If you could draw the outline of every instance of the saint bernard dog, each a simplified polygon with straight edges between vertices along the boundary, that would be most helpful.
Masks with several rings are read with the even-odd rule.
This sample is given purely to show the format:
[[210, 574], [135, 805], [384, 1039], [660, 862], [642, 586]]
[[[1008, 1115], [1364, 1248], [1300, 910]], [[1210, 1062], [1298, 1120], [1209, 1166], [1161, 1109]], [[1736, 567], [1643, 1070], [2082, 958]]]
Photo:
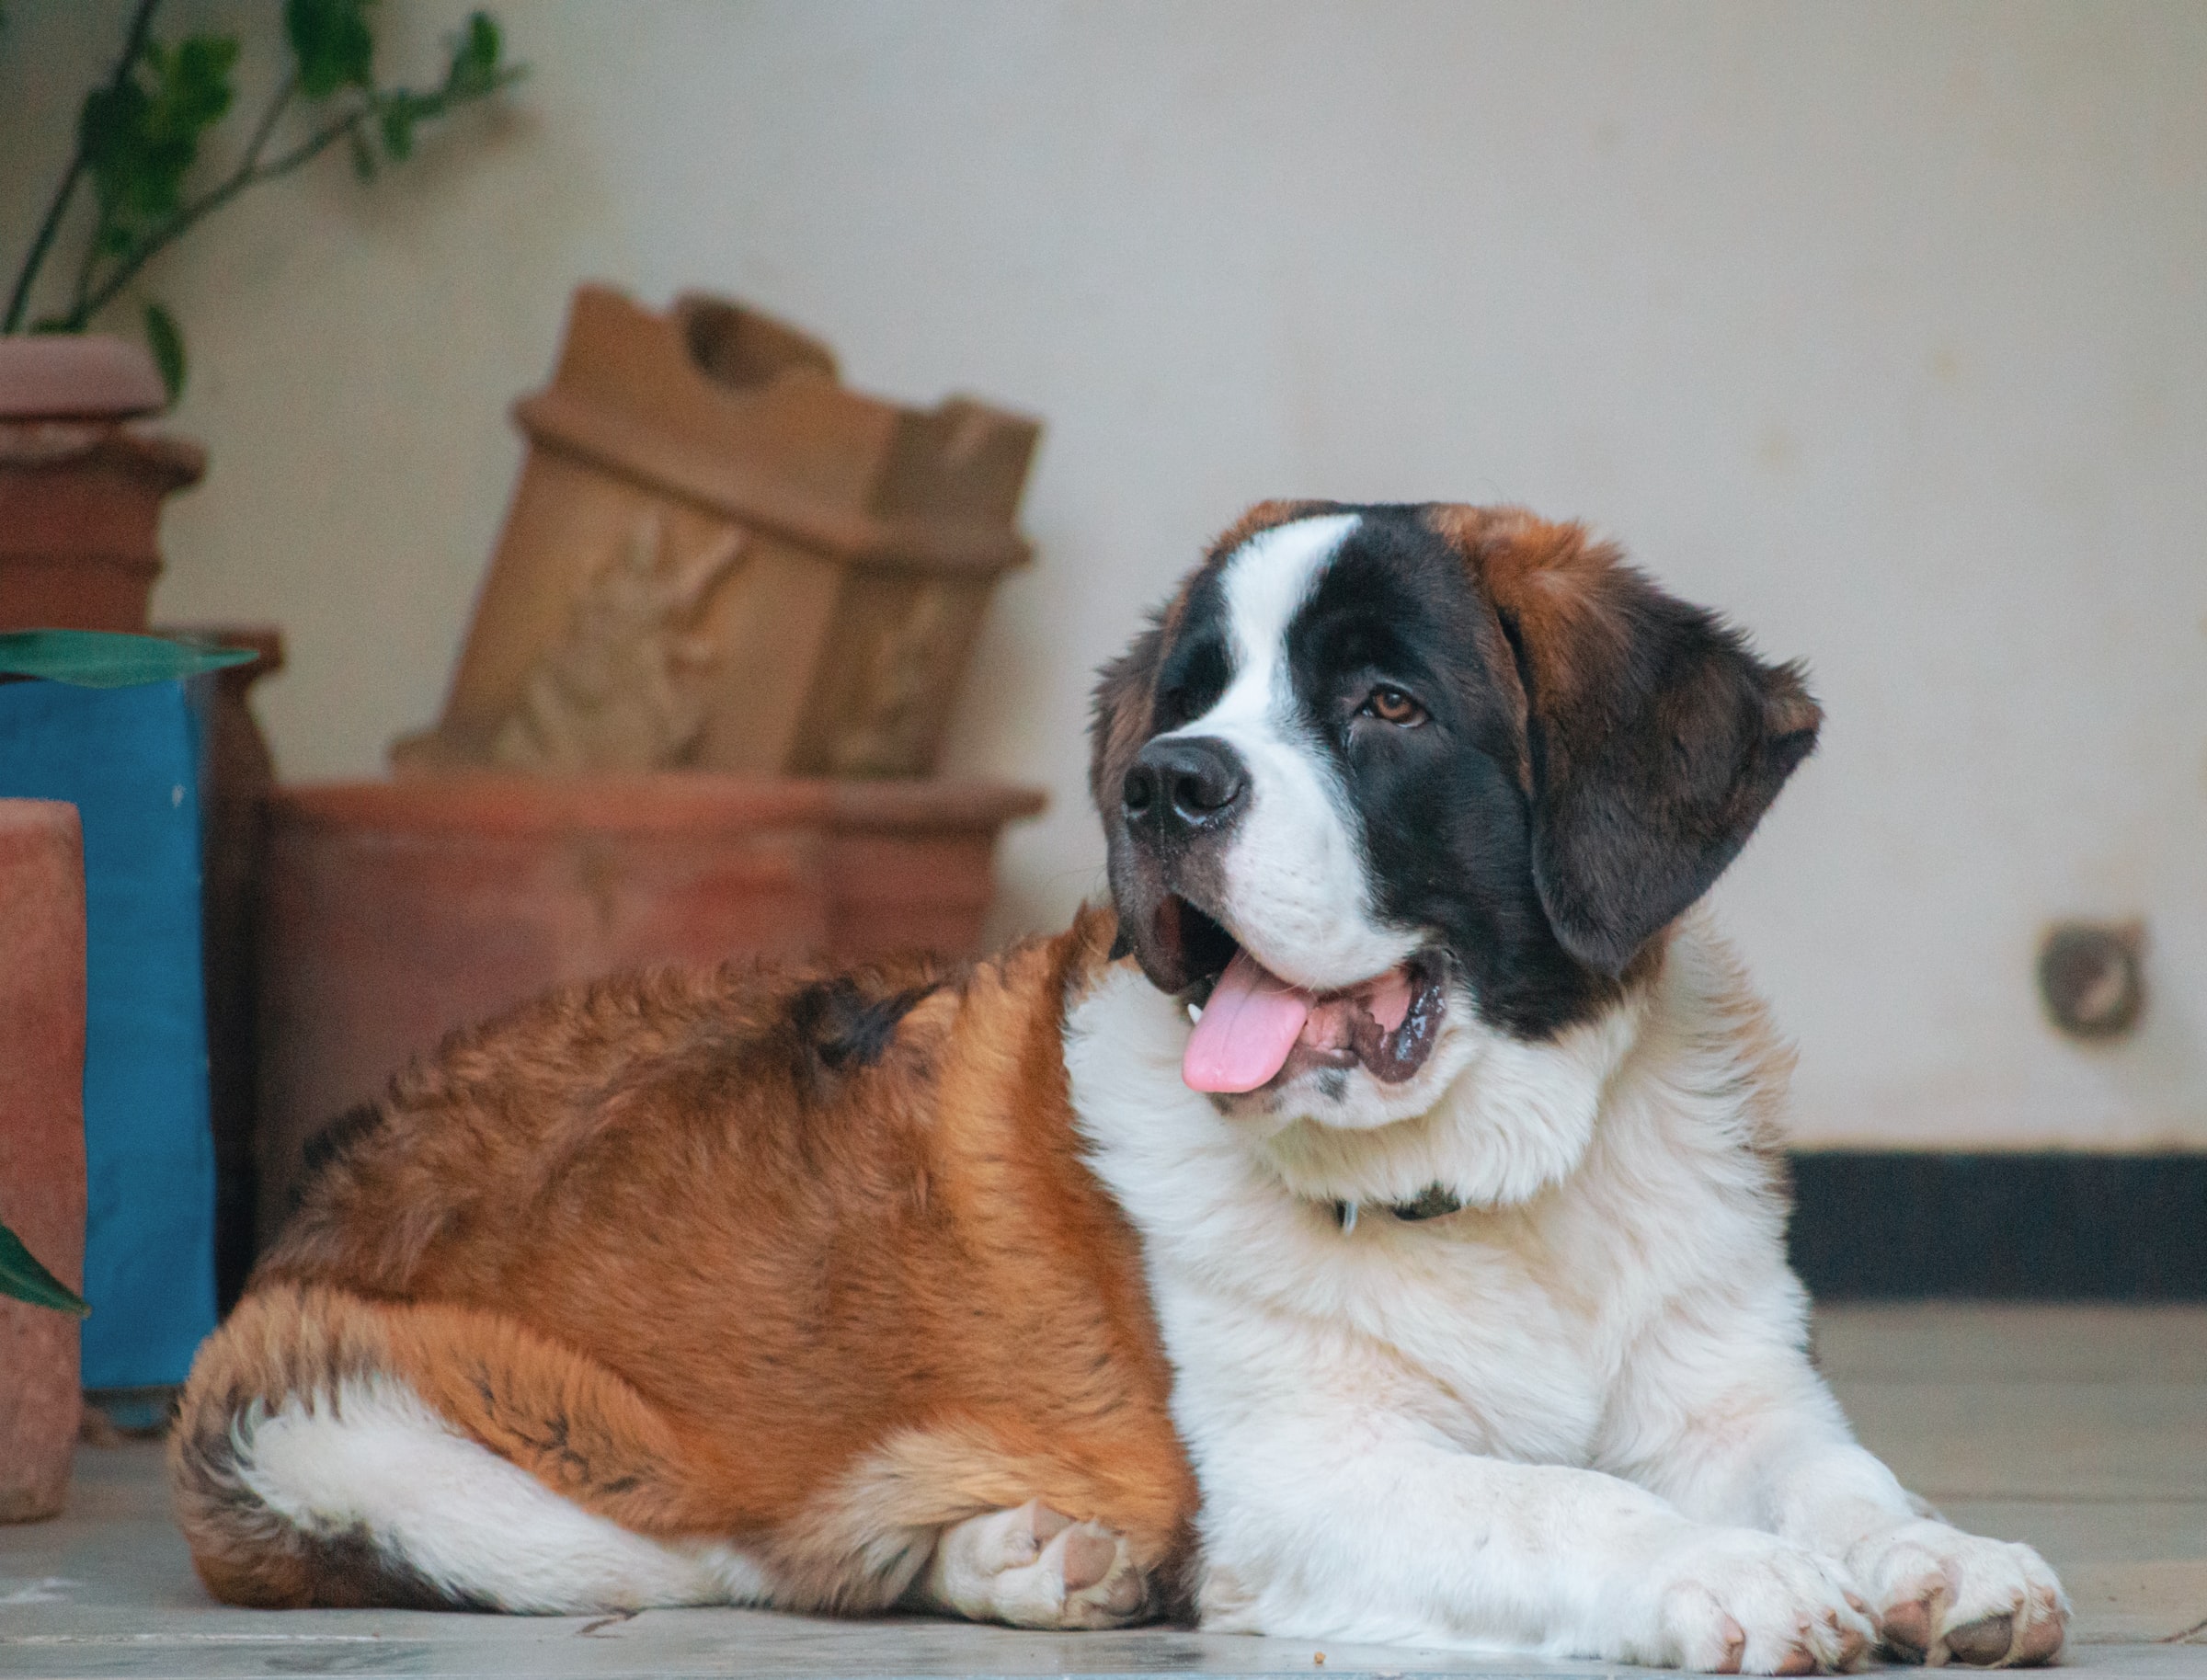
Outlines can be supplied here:
[[199, 1572], [219, 1598], [256, 1606], [444, 1606], [555, 1614], [717, 1602], [852, 1613], [920, 1607], [1030, 1628], [1088, 1629], [1171, 1616], [1213, 1629], [1788, 1674], [1858, 1667], [1877, 1651], [1927, 1663], [2042, 1664], [2061, 1651], [2068, 1606], [2036, 1552], [1950, 1527], [1857, 1443], [1807, 1354], [1808, 1300], [1785, 1262], [1786, 1183], [1778, 1143], [1789, 1058], [1732, 958], [1695, 907], [1813, 744], [1821, 714], [1796, 669], [1762, 664], [1712, 615], [1669, 598], [1581, 530], [1507, 508], [1264, 504], [1227, 533], [1097, 689], [1090, 781], [1108, 835], [1110, 899], [1059, 934], [970, 966], [891, 963], [848, 973], [664, 972], [572, 988], [458, 1036], [337, 1129], [302, 1207], [193, 1369], [171, 1445], [172, 1485]]

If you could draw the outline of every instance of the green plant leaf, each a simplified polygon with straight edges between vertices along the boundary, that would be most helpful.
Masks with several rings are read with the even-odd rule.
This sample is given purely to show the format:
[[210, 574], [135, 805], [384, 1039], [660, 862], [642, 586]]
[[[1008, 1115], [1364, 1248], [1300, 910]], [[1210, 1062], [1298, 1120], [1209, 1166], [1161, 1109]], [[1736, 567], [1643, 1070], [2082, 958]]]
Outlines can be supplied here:
[[196, 646], [151, 636], [77, 630], [40, 629], [0, 633], [0, 674], [36, 678], [82, 687], [100, 689], [133, 686], [187, 677], [250, 661], [257, 656], [252, 651]]
[[373, 37], [367, 14], [374, 0], [285, 0], [285, 29], [298, 66], [300, 89], [309, 98], [321, 99], [347, 86], [368, 88], [372, 86]]
[[502, 36], [497, 23], [488, 14], [471, 14], [466, 30], [449, 42], [450, 56], [442, 84], [429, 91], [402, 87], [381, 89], [374, 94], [375, 119], [385, 158], [401, 163], [412, 155], [420, 126], [447, 117], [457, 106], [487, 97], [521, 77], [526, 66], [502, 62]]
[[143, 318], [149, 349], [162, 377], [171, 406], [180, 398], [187, 374], [186, 352], [180, 331], [169, 313], [160, 303], [149, 301], [143, 306]]
[[87, 93], [79, 118], [79, 142], [103, 213], [96, 240], [103, 251], [116, 255], [132, 243], [129, 230], [169, 217], [179, 208], [183, 182], [197, 159], [200, 136], [227, 113], [234, 97], [230, 78], [239, 51], [236, 38], [199, 34], [171, 48], [149, 40], [127, 77]]
[[405, 162], [412, 153], [414, 126], [420, 116], [438, 114], [424, 109], [426, 102], [402, 89], [390, 95], [380, 114], [381, 135], [386, 154], [395, 162]]
[[79, 144], [103, 206], [120, 204], [136, 190], [134, 185], [146, 165], [144, 154], [149, 147], [145, 119], [152, 100], [132, 74], [132, 79], [94, 88], [86, 95], [79, 115]]
[[464, 34], [454, 44], [446, 79], [446, 92], [460, 97], [475, 97], [492, 91], [500, 82], [501, 31], [494, 17], [480, 11], [471, 14]]
[[89, 1314], [90, 1307], [43, 1266], [7, 1227], [0, 1223], [0, 1294], [82, 1318]]
[[187, 38], [166, 55], [167, 64], [156, 98], [154, 117], [160, 133], [196, 136], [227, 114], [234, 97], [230, 78], [241, 49], [238, 39], [231, 36], [198, 35]]

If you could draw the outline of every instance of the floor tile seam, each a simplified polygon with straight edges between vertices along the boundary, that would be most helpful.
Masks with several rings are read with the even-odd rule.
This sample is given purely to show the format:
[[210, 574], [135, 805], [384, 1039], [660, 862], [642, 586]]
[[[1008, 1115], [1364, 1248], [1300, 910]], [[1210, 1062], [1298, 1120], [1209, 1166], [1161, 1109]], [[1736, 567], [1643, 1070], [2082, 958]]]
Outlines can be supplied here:
[[2011, 1374], [1979, 1374], [1964, 1378], [1922, 1376], [1905, 1371], [1881, 1369], [1837, 1370], [1827, 1364], [1817, 1366], [1821, 1375], [1833, 1383], [1891, 1386], [1904, 1385], [1941, 1389], [1952, 1387], [2011, 1389], [2041, 1386], [2097, 1389], [2191, 1389], [2207, 1380], [2207, 1369], [2190, 1375], [2158, 1373], [2149, 1375], [2050, 1374], [2043, 1370]]
[[[2163, 1506], [2177, 1507], [2207, 1506], [2207, 1495], [2157, 1494], [2131, 1497], [2073, 1493], [2055, 1496], [2003, 1492], [1993, 1494], [1961, 1494], [1950, 1492], [1942, 1496], [1957, 1501], [1976, 1503], [2020, 1503]], [[1929, 1491], [1918, 1488], [1928, 1498]]]
[[1935, 1503], [2029, 1503], [2100, 1507], [2146, 1505], [2189, 1506], [2207, 1504], [2207, 1493], [2169, 1496], [2110, 1492], [2107, 1493], [2053, 1492], [2036, 1491], [1992, 1493], [1931, 1486], [1919, 1481], [1912, 1482], [1904, 1475], [1902, 1480], [1913, 1491]]

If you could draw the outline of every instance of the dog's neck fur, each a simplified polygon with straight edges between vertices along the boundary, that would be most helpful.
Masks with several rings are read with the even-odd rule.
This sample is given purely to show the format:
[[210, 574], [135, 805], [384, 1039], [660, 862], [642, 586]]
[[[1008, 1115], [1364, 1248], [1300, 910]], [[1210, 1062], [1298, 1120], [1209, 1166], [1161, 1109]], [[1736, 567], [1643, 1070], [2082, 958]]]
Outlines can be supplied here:
[[1479, 1026], [1469, 1030], [1469, 1056], [1435, 1106], [1423, 1114], [1369, 1129], [1351, 1129], [1297, 1119], [1254, 1141], [1254, 1152], [1295, 1195], [1310, 1201], [1366, 1205], [1411, 1203], [1435, 1186], [1467, 1207], [1520, 1205], [1571, 1175], [1592, 1140], [1605, 1090], [1639, 1035], [1642, 1011], [1638, 998], [1614, 1005], [1595, 1020], [1567, 1030], [1548, 1043], [1526, 1043]]
[[[1678, 937], [1604, 1013], [1542, 1042], [1528, 1042], [1476, 1025], [1450, 1051], [1460, 1061], [1436, 1103], [1424, 1114], [1367, 1128], [1214, 1116], [1204, 1129], [1216, 1139], [1233, 1136], [1248, 1166], [1335, 1219], [1351, 1205], [1369, 1212], [1418, 1202], [1436, 1191], [1468, 1208], [1500, 1209], [1529, 1204], [1578, 1171], [1631, 1068], [1660, 1059], [1652, 1073], [1691, 1109], [1727, 1113], [1710, 1143], [1736, 1144], [1745, 1091], [1765, 1081], [1744, 1078], [1744, 1062], [1759, 1060], [1775, 1046], [1740, 1042], [1736, 1033], [1765, 1041], [1769, 1031], [1721, 943], [1697, 913], [1677, 926]], [[1147, 1054], [1115, 1070], [1112, 1084], [1133, 1080], [1159, 1104], [1209, 1103], [1180, 1085], [1177, 1060], [1187, 1032], [1178, 1008], [1126, 964], [1101, 976], [1068, 1015], [1070, 1037], [1080, 1038], [1111, 1014], [1110, 1037], [1122, 1047], [1139, 1043]], [[1687, 1023], [1714, 1018], [1727, 1026], [1722, 1043], [1702, 1043]]]

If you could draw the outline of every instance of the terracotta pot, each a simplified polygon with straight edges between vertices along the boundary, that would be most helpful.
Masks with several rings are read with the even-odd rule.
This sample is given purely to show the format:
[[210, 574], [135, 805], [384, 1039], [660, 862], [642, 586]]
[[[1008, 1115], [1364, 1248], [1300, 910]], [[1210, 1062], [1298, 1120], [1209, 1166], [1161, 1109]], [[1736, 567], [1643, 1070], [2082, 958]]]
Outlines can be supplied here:
[[[80, 825], [74, 806], [47, 800], [0, 800], [0, 1217], [40, 1262], [72, 1288], [82, 1288], [86, 1208], [86, 1159], [82, 1105], [86, 1009], [85, 899]], [[80, 1412], [78, 1320], [65, 1314], [0, 1297], [0, 1522], [51, 1517], [63, 1506]]]
[[[393, 747], [402, 769], [489, 763], [542, 771], [696, 768], [750, 775], [912, 777], [932, 771], [946, 719], [994, 582], [1030, 554], [1013, 521], [1040, 425], [976, 401], [956, 397], [921, 412], [846, 388], [825, 345], [756, 312], [707, 297], [685, 297], [660, 315], [600, 286], [577, 290], [553, 382], [515, 406], [530, 448], [439, 727]], [[638, 686], [665, 690], [658, 706], [636, 705]]]
[[143, 349], [111, 337], [0, 337], [0, 629], [43, 627], [143, 632], [150, 591], [161, 567], [156, 531], [162, 501], [204, 474], [205, 451], [186, 441], [139, 433], [122, 422], [163, 404], [161, 383]]
[[262, 1078], [259, 1112], [260, 1232], [264, 1241], [289, 1209], [307, 1138], [347, 1108], [375, 1096], [393, 1073], [447, 1034], [563, 981], [656, 963], [710, 965], [739, 957], [861, 959], [903, 948], [974, 954], [993, 890], [993, 843], [1005, 822], [1039, 811], [1044, 796], [1033, 791], [969, 783], [759, 781], [693, 773], [576, 778], [458, 775], [279, 790], [270, 799], [259, 917]]

